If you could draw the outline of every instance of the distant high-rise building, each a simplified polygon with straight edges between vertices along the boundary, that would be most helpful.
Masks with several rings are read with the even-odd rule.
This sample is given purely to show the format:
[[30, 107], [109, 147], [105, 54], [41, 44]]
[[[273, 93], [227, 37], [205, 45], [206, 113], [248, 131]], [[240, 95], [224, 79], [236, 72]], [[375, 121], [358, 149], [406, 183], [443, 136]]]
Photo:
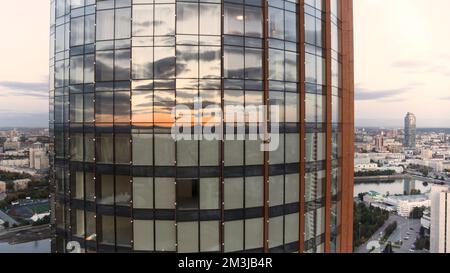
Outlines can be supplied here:
[[29, 150], [29, 167], [32, 169], [40, 170], [49, 168], [49, 156], [43, 144], [39, 142], [33, 144], [31, 148]]
[[375, 138], [375, 147], [377, 152], [380, 152], [384, 150], [384, 137], [382, 133], [381, 135], [377, 135]]
[[430, 253], [450, 253], [450, 194], [448, 186], [438, 185], [433, 185], [431, 191], [430, 195], [431, 203], [431, 214], [430, 237]]
[[405, 135], [404, 142], [404, 147], [414, 149], [416, 146], [416, 116], [412, 113], [408, 112], [405, 118], [405, 122], [404, 135]]
[[[353, 228], [353, 161], [354, 105], [352, 0], [268, 0], [236, 1], [216, 0], [76, 1], [52, 0], [51, 39], [50, 126], [54, 143], [52, 177], [55, 186], [53, 214], [56, 229], [55, 252], [64, 252], [68, 242], [77, 241], [86, 252], [351, 252]], [[196, 96], [203, 98], [206, 113], [223, 112], [225, 107], [280, 106], [280, 121], [263, 120], [263, 133], [280, 126], [280, 144], [275, 151], [261, 151], [261, 144], [270, 142], [249, 139], [245, 129], [253, 122], [251, 115], [244, 118], [244, 132], [241, 140], [223, 140], [223, 131], [220, 140], [179, 140], [172, 137], [174, 123], [194, 109]]]

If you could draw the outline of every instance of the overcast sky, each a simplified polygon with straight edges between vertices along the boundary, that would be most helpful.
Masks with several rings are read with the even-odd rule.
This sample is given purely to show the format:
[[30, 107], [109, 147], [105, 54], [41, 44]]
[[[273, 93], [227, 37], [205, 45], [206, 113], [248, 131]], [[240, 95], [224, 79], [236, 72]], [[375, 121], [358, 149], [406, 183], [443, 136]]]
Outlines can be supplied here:
[[[355, 38], [355, 60], [356, 108], [355, 117], [357, 126], [401, 126], [406, 112], [416, 113], [419, 127], [450, 127], [450, 17], [447, 13], [450, 9], [450, 0], [354, 0]], [[49, 0], [23, 0], [21, 1], [6, 1], [0, 10], [0, 36], [3, 40], [0, 44], [0, 126], [46, 126], [48, 121], [48, 93], [47, 89], [48, 67]]]

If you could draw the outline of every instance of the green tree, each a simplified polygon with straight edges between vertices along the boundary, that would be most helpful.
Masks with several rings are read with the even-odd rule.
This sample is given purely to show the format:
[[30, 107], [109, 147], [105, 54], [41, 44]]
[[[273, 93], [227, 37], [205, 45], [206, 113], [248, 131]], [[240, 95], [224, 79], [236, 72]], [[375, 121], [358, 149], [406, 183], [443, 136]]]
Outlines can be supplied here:
[[423, 217], [423, 214], [426, 209], [425, 207], [417, 207], [413, 208], [413, 209], [410, 214], [410, 218], [415, 219], [419, 219]]

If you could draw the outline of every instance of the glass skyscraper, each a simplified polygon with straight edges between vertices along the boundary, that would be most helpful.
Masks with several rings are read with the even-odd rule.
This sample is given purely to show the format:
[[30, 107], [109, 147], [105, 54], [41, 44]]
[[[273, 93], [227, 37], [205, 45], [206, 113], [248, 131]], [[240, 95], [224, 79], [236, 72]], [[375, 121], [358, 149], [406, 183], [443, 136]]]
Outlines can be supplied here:
[[405, 118], [404, 133], [404, 147], [407, 148], [414, 149], [416, 146], [416, 116], [412, 113], [408, 112]]
[[[56, 234], [53, 246], [54, 252], [65, 252], [68, 242], [78, 242], [83, 252], [352, 252], [353, 169], [353, 41], [352, 0], [67, 0], [55, 0], [51, 2], [50, 127], [54, 137], [52, 213]], [[231, 140], [178, 140], [173, 137], [173, 127], [180, 117], [174, 107], [184, 104], [193, 114], [197, 96], [204, 106], [191, 119], [200, 118], [200, 129], [211, 123], [224, 127], [222, 118], [207, 114], [227, 107], [276, 106], [281, 110], [276, 121], [270, 118], [259, 120], [266, 135], [277, 127], [279, 131], [279, 146], [273, 151], [261, 150], [269, 139], [257, 140], [251, 138], [251, 125], [256, 122], [249, 116], [244, 117], [244, 136]]]

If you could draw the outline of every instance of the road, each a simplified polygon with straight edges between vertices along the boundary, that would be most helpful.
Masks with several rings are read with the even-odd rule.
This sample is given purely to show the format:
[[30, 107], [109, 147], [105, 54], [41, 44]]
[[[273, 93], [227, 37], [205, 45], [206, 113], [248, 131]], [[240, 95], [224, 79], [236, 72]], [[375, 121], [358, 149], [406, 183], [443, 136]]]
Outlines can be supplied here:
[[[393, 248], [394, 253], [427, 253], [424, 251], [410, 251], [413, 247], [414, 242], [419, 234], [421, 225], [419, 220], [413, 219], [409, 219], [396, 215], [391, 215], [385, 223], [366, 243], [355, 250], [355, 253], [369, 253], [369, 250], [367, 250], [367, 244], [372, 241], [379, 241], [383, 235], [385, 230], [387, 226], [396, 221], [397, 223], [397, 228], [389, 238], [388, 241], [393, 243], [403, 241], [401, 248]], [[385, 245], [381, 245], [381, 251], [384, 251]], [[405, 241], [405, 237], [409, 237], [409, 239]]]
[[[372, 241], [378, 241], [381, 239], [382, 235], [382, 234], [387, 227], [387, 226], [396, 221], [399, 221], [402, 217], [395, 215], [391, 215], [390, 217], [379, 230], [377, 230], [369, 240], [364, 244], [355, 250], [354, 253], [369, 253], [369, 251], [367, 249], [367, 244]], [[384, 249], [382, 246], [382, 250]]]
[[402, 241], [402, 244], [400, 248], [393, 248], [394, 253], [423, 253], [423, 251], [412, 251], [415, 242], [417, 237], [418, 237], [420, 232], [421, 224], [419, 219], [409, 219], [397, 216], [397, 224], [398, 224], [397, 228], [390, 237], [388, 241], [394, 242], [392, 243]]
[[27, 226], [15, 228], [14, 229], [4, 230], [0, 232], [0, 242], [7, 242], [10, 244], [14, 244], [25, 243], [27, 242], [41, 240], [51, 238], [52, 232], [49, 225], [43, 225], [41, 226]]

